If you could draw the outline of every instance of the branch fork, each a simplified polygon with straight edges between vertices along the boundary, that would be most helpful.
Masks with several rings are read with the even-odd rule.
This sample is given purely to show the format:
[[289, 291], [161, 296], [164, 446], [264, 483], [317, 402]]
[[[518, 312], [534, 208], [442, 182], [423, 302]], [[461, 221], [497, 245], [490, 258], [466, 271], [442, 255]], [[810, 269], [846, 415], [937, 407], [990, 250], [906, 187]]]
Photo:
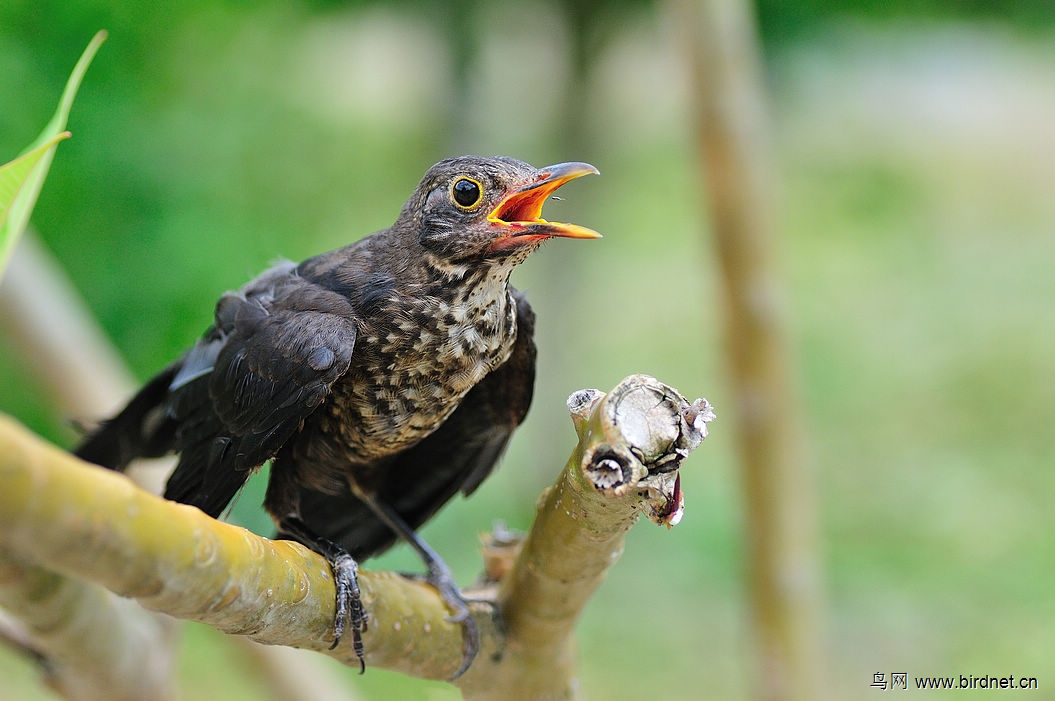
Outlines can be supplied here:
[[[153, 610], [204, 623], [266, 643], [308, 648], [358, 666], [349, 641], [330, 651], [335, 591], [328, 565], [322, 557], [293, 543], [268, 540], [137, 488], [122, 475], [90, 466], [47, 444], [9, 419], [0, 420], [0, 550], [65, 576], [94, 582]], [[568, 402], [579, 440], [563, 472], [542, 497], [534, 526], [518, 548], [506, 535], [487, 567], [501, 581], [483, 590], [470, 607], [481, 634], [481, 652], [466, 673], [454, 682], [469, 699], [566, 699], [576, 697], [576, 669], [572, 633], [583, 608], [621, 552], [625, 534], [641, 514], [669, 528], [680, 520], [683, 506], [679, 470], [683, 460], [703, 441], [715, 412], [705, 399], [690, 402], [674, 389], [646, 375], [632, 375], [606, 394], [591, 389], [573, 393]], [[361, 571], [359, 584], [372, 621], [364, 637], [367, 664], [430, 679], [449, 679], [461, 664], [461, 626], [448, 620], [449, 611], [432, 587], [390, 573]], [[35, 604], [32, 600], [12, 601], [8, 595], [3, 602], [13, 613]], [[86, 650], [99, 643], [84, 639]]]

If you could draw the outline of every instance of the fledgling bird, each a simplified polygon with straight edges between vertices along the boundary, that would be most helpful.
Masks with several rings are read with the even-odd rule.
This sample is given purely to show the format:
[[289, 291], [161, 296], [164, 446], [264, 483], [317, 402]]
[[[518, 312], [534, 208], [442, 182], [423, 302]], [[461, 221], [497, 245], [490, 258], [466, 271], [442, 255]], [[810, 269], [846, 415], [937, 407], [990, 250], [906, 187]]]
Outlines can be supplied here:
[[122, 411], [90, 433], [74, 453], [86, 460], [119, 471], [135, 458], [180, 453], [164, 495], [219, 517], [254, 470], [273, 460], [264, 506], [276, 523], [279, 537], [298, 540], [328, 558], [338, 589], [334, 647], [348, 626], [362, 666], [365, 617], [358, 595], [357, 561], [382, 552], [402, 537], [422, 556], [432, 582], [465, 630], [465, 653], [456, 677], [466, 670], [479, 648], [476, 628], [448, 567], [414, 531], [459, 491], [469, 495], [492, 470], [515, 428], [523, 421], [531, 400], [535, 373], [534, 316], [525, 298], [508, 283], [510, 272], [549, 237], [598, 238], [597, 232], [574, 224], [548, 222], [540, 217], [544, 201], [565, 182], [598, 170], [585, 163], [566, 163], [538, 169], [512, 158], [463, 156], [441, 161], [428, 170], [392, 226], [350, 245], [303, 261], [277, 265], [217, 302], [214, 323], [189, 351], [147, 383]]

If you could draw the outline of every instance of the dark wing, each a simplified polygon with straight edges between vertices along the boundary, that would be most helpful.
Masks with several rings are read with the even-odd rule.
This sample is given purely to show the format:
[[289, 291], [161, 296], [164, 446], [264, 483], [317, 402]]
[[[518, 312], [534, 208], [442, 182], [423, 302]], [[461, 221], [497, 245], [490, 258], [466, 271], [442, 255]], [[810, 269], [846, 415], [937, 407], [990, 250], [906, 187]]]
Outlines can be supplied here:
[[[467, 495], [471, 494], [494, 468], [516, 427], [523, 421], [531, 402], [535, 375], [534, 315], [524, 296], [514, 292], [517, 305], [517, 336], [511, 358], [488, 375], [469, 392], [455, 411], [438, 429], [420, 442], [370, 471], [378, 477], [372, 485], [366, 485], [380, 501], [390, 506], [414, 529], [421, 526], [460, 490]], [[346, 489], [336, 496], [303, 489], [300, 496], [300, 515], [313, 531], [339, 544], [359, 560], [380, 553], [392, 545], [397, 536]]]
[[180, 460], [166, 487], [166, 498], [194, 505], [215, 517], [225, 509], [252, 470], [271, 458], [327, 397], [334, 382], [348, 370], [356, 336], [355, 313], [345, 297], [296, 276], [290, 263], [269, 271], [238, 292], [225, 295], [217, 305], [215, 326], [186, 356], [171, 384], [168, 402], [170, 416], [177, 423], [174, 448], [180, 452]]
[[120, 413], [88, 433], [73, 452], [82, 459], [113, 470], [123, 471], [132, 459], [160, 457], [174, 449], [176, 425], [164, 408], [171, 382], [180, 369], [181, 363], [177, 362], [171, 365], [145, 384]]

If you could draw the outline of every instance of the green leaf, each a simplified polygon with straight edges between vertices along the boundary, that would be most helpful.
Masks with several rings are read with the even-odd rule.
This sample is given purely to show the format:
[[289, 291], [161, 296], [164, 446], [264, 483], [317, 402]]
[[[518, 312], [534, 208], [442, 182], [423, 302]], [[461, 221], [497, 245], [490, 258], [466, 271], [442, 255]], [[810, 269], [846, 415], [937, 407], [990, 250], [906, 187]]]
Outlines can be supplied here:
[[[62, 132], [43, 144], [33, 149], [12, 161], [0, 167], [0, 227], [19, 214], [15, 205], [27, 203], [27, 197], [19, 199], [19, 195], [29, 186], [35, 168], [58, 142], [70, 136], [70, 132]], [[4, 231], [9, 231], [5, 226]]]
[[65, 129], [75, 95], [90, 63], [106, 36], [106, 31], [100, 31], [93, 38], [76, 64], [63, 92], [58, 108], [52, 118], [41, 133], [20, 157], [0, 167], [0, 276], [5, 269], [15, 245], [25, 228], [51, 163], [56, 144], [71, 135]]

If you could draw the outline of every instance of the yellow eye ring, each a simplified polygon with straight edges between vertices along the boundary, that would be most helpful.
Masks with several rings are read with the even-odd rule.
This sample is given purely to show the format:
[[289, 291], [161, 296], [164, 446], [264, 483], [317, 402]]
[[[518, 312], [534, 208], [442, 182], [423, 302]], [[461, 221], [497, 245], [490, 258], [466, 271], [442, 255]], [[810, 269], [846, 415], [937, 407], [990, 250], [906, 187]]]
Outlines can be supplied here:
[[483, 188], [480, 182], [472, 178], [465, 176], [460, 176], [452, 182], [450, 190], [450, 196], [455, 205], [461, 209], [468, 211], [473, 209], [480, 204], [483, 198]]

